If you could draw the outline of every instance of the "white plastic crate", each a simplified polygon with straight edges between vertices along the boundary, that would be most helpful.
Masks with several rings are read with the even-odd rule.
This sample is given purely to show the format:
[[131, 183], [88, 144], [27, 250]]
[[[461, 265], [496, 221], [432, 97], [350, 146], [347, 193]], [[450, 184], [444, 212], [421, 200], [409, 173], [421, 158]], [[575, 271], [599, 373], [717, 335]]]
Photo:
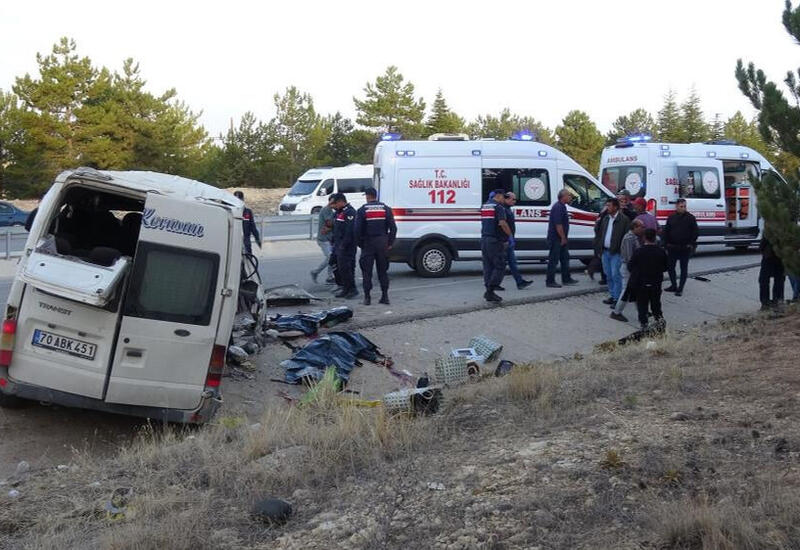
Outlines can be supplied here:
[[413, 395], [422, 395], [433, 390], [430, 388], [415, 388], [413, 389], [404, 389], [385, 394], [382, 400], [384, 408], [387, 412], [395, 413], [404, 412], [411, 412], [414, 410]]
[[468, 369], [468, 359], [463, 356], [451, 357], [436, 358], [432, 377], [434, 384], [457, 385], [464, 384], [469, 380]]
[[475, 349], [476, 353], [484, 357], [487, 362], [494, 361], [503, 349], [502, 345], [485, 336], [481, 335], [471, 339], [468, 346]]

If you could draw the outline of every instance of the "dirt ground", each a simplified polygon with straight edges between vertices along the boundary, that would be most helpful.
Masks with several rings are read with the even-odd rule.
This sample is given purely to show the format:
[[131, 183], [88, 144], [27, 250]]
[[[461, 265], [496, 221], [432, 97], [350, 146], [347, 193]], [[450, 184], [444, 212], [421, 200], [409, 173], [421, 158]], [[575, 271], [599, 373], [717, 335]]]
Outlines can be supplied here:
[[[288, 190], [288, 188], [265, 189], [259, 188], [242, 188], [235, 187], [225, 189], [232, 193], [240, 189], [244, 194], [246, 203], [253, 211], [256, 216], [269, 216], [277, 214], [279, 203]], [[28, 199], [24, 200], [18, 199], [8, 201], [23, 210], [28, 211], [32, 210], [38, 206], [39, 200], [33, 199]]]
[[[797, 368], [797, 350], [800, 345], [800, 314], [792, 308], [787, 313], [740, 316], [690, 332], [563, 360], [520, 365], [509, 375], [445, 390], [444, 410], [426, 419], [387, 418], [377, 410], [336, 406], [321, 408], [280, 407], [267, 412], [260, 423], [251, 426], [233, 417], [221, 418], [218, 425], [195, 433], [148, 439], [111, 460], [90, 459], [67, 467], [13, 478], [0, 494], [0, 547], [169, 548], [541, 548], [721, 549], [800, 548], [800, 373]], [[263, 495], [287, 499], [295, 511], [286, 525], [266, 526], [250, 518], [249, 507]], [[133, 488], [128, 510], [115, 521], [103, 510], [112, 493]], [[20, 494], [6, 496], [11, 487]]]

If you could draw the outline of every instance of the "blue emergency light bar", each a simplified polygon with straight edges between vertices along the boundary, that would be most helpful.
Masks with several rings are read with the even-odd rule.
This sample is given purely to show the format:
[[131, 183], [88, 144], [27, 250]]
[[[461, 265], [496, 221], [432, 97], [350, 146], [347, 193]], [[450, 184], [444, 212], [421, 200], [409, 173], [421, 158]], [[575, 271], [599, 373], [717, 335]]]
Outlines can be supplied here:
[[638, 134], [633, 134], [617, 139], [616, 143], [636, 143], [647, 142], [652, 140], [652, 135], [644, 133], [640, 133]]
[[384, 133], [380, 136], [381, 141], [394, 141], [401, 140], [402, 138], [401, 134], [397, 133], [396, 133], [386, 132], [388, 133]]
[[514, 141], [531, 141], [529, 142], [537, 141], [537, 135], [529, 130], [520, 130], [513, 133], [510, 139]]

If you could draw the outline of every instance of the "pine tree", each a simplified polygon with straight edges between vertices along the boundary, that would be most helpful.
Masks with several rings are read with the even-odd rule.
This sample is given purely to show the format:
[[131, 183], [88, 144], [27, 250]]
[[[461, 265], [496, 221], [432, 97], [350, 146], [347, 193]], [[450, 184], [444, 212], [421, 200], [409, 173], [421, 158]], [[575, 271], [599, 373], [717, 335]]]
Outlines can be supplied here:
[[512, 114], [509, 108], [505, 108], [496, 116], [489, 114], [478, 117], [466, 127], [467, 133], [473, 137], [503, 140], [509, 139], [516, 132], [526, 130], [536, 135], [537, 141], [550, 145], [554, 145], [556, 141], [553, 131], [532, 117]]
[[637, 134], [648, 134], [654, 137], [657, 133], [657, 126], [651, 114], [646, 110], [642, 108], [638, 108], [626, 115], [619, 116], [613, 123], [611, 131], [607, 134], [606, 143], [609, 145], [616, 143], [617, 139], [630, 135]]
[[710, 131], [708, 123], [705, 120], [701, 106], [701, 102], [695, 88], [692, 86], [689, 96], [681, 106], [681, 122], [683, 133], [683, 141], [689, 143], [704, 142], [708, 140], [710, 136]]
[[415, 88], [411, 82], [406, 82], [403, 76], [395, 66], [389, 66], [384, 74], [377, 77], [375, 83], [367, 83], [364, 89], [365, 99], [353, 98], [357, 113], [356, 123], [378, 132], [398, 132], [406, 138], [413, 138], [420, 137], [424, 130], [422, 123], [425, 109], [425, 102], [421, 99], [416, 99], [414, 95]]
[[665, 97], [662, 109], [658, 112], [657, 119], [657, 127], [658, 141], [670, 143], [679, 143], [684, 142], [684, 132], [682, 128], [681, 114], [677, 103], [676, 94], [671, 88]]
[[759, 132], [756, 120], [748, 122], [740, 110], [738, 111], [724, 123], [722, 133], [725, 139], [730, 139], [740, 144], [751, 148], [759, 152], [771, 161], [774, 159], [774, 152], [767, 146]]
[[598, 172], [600, 156], [606, 140], [599, 131], [595, 124], [584, 111], [574, 110], [567, 114], [555, 131], [557, 139], [557, 144], [560, 149], [580, 164], [593, 175]]
[[[784, 81], [792, 97], [791, 103], [774, 82], [768, 81], [764, 72], [756, 69], [751, 61], [745, 70], [743, 62], [738, 59], [735, 73], [740, 89], [758, 111], [759, 130], [765, 142], [780, 149], [785, 154], [800, 158], [800, 88], [797, 77], [790, 71]], [[791, 274], [800, 275], [800, 192], [800, 181], [795, 173], [787, 173], [787, 182], [768, 174], [755, 184], [760, 215], [765, 219], [765, 234]], [[786, 0], [783, 21], [785, 29], [796, 41], [800, 43], [800, 7], [792, 8], [791, 0]]]
[[432, 112], [426, 123], [426, 134], [429, 135], [440, 133], [447, 134], [457, 134], [463, 132], [465, 125], [465, 121], [451, 110], [448, 106], [441, 90], [439, 88], [432, 106]]
[[722, 120], [720, 113], [716, 113], [714, 117], [713, 121], [710, 127], [710, 140], [721, 140], [725, 139], [725, 124]]

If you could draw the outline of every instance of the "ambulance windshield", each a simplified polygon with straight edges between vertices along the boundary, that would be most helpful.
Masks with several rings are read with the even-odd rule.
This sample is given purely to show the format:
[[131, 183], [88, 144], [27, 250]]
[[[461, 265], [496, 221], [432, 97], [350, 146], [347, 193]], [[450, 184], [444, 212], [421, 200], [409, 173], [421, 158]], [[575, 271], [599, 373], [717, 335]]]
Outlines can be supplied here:
[[288, 192], [288, 195], [295, 196], [308, 195], [312, 194], [321, 180], [297, 180]]

